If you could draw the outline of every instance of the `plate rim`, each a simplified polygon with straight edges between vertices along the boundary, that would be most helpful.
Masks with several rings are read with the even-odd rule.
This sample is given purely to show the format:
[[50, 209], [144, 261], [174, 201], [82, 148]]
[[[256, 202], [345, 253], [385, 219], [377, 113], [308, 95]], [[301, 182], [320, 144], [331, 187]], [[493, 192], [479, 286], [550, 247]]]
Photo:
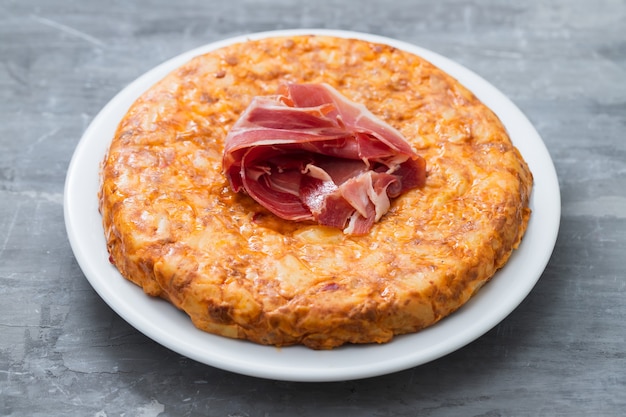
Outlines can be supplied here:
[[[382, 36], [352, 31], [328, 29], [287, 29], [246, 34], [219, 40], [184, 52], [156, 66], [137, 78], [121, 90], [99, 111], [83, 134], [74, 151], [67, 171], [64, 192], [64, 217], [68, 238], [75, 257], [86, 278], [97, 293], [113, 310], [136, 329], [158, 343], [180, 354], [210, 366], [245, 375], [278, 380], [316, 382], [360, 379], [388, 374], [424, 364], [455, 351], [479, 338], [507, 317], [530, 293], [545, 270], [555, 245], [559, 229], [561, 213], [560, 189], [554, 164], [545, 145], [538, 132], [519, 108], [497, 88], [469, 69], [435, 52], [410, 43]], [[95, 142], [101, 127], [112, 127], [106, 122], [111, 118], [119, 120], [137, 97], [172, 70], [196, 56], [234, 43], [271, 37], [306, 35], [310, 34], [358, 39], [390, 45], [418, 55], [444, 70], [464, 85], [495, 112], [509, 131], [514, 144], [530, 165], [534, 165], [533, 175], [542, 172], [535, 179], [531, 196], [533, 213], [524, 239], [509, 261], [480, 292], [451, 316], [418, 333], [396, 337], [393, 341], [382, 345], [356, 345], [346, 346], [330, 351], [315, 351], [299, 346], [280, 348], [256, 345], [250, 349], [251, 342], [230, 339], [208, 334], [194, 328], [189, 330], [191, 336], [186, 340], [173, 340], [161, 329], [139, 313], [117, 294], [113, 294], [110, 281], [111, 269], [121, 277], [115, 268], [109, 264], [105, 245], [103, 254], [104, 231], [100, 222], [101, 237], [96, 235], [98, 227], [90, 224], [98, 215], [80, 213], [86, 208], [93, 209], [94, 194], [86, 204], [80, 193], [93, 187], [93, 169], [99, 176], [99, 167], [87, 166], [86, 158], [93, 161], [97, 153], [102, 161], [109, 143]], [[530, 265], [526, 280], [516, 284], [518, 292], [507, 296], [507, 304], [498, 308], [495, 313], [472, 326], [456, 326], [457, 335], [444, 339], [439, 334], [458, 317], [481, 302], [481, 295], [499, 290], [497, 277], [502, 276], [507, 267], [528, 251], [529, 240], [537, 240], [536, 234], [540, 230], [541, 251]], [[315, 365], [307, 366], [291, 361], [279, 366], [275, 363], [258, 363], [252, 358], [230, 354], [228, 349], [206, 353], [191, 342], [204, 341], [211, 347], [226, 345], [252, 352], [261, 352], [268, 357], [300, 357], [315, 361]], [[439, 342], [408, 354], [372, 362], [365, 359], [394, 352], [396, 346], [406, 349], [420, 339], [420, 335], [426, 335]], [[115, 284], [134, 293], [138, 292], [152, 303], [167, 303], [162, 300], [149, 298], [137, 287], [122, 278], [123, 282]], [[351, 353], [364, 358], [363, 364], [345, 366], [334, 357], [346, 357]], [[511, 134], [520, 131], [526, 133], [528, 142], [516, 142]], [[536, 214], [534, 205], [542, 208], [541, 214]], [[100, 243], [99, 247], [89, 246], [94, 241]], [[168, 304], [165, 309], [176, 311]], [[110, 268], [103, 270], [105, 262]]]

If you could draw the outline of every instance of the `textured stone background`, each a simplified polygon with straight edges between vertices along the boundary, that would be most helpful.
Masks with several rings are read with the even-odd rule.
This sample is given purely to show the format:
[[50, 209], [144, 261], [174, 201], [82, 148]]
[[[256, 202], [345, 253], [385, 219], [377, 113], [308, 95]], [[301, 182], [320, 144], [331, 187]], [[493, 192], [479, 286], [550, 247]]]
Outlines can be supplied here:
[[[553, 416], [624, 415], [626, 405], [626, 147], [626, 2], [618, 0], [446, 1], [241, 1], [124, 1], [0, 0], [0, 415], [15, 416], [277, 416]], [[348, 29], [394, 37], [436, 51], [474, 70], [504, 92], [525, 112], [541, 134], [555, 162], [561, 185], [563, 214], [560, 233], [552, 259], [537, 286], [521, 306], [493, 330], [459, 351], [420, 367], [368, 380], [330, 383], [288, 383], [245, 377], [198, 364], [158, 345], [129, 326], [96, 295], [78, 267], [67, 240], [63, 221], [62, 196], [66, 170], [74, 149], [88, 124], [109, 99], [135, 78], [165, 59], [209, 42], [249, 32], [302, 27]]]

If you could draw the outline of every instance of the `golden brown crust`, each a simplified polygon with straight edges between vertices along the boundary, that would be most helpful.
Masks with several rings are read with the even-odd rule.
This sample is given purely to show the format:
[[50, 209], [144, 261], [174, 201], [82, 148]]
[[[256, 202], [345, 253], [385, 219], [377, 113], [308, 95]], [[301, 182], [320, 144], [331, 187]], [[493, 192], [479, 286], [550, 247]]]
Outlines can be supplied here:
[[[170, 74], [136, 101], [120, 124], [102, 168], [101, 211], [111, 258], [122, 274], [153, 296], [161, 296], [189, 314], [196, 326], [211, 333], [273, 345], [303, 344], [323, 350], [347, 343], [387, 342], [396, 334], [414, 332], [431, 325], [460, 307], [503, 266], [522, 237], [530, 215], [528, 205], [532, 182], [531, 173], [497, 117], [458, 82], [419, 57], [392, 47], [356, 40], [317, 36], [299, 36], [253, 41], [232, 45], [196, 58]], [[272, 94], [283, 81], [330, 83], [349, 99], [365, 104], [374, 114], [401, 131], [427, 163], [427, 186], [401, 195], [368, 235], [355, 237], [333, 229], [278, 219], [245, 195], [232, 193], [220, 168], [225, 135], [253, 96]]]

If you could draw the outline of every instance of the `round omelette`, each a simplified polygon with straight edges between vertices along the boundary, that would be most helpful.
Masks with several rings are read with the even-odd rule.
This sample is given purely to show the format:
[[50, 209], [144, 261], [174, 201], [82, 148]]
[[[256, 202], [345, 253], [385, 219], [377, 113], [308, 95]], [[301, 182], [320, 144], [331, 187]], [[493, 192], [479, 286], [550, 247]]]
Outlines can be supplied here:
[[[293, 36], [252, 40], [227, 46], [196, 57], [164, 78], [141, 96], [122, 119], [101, 168], [100, 206], [110, 259], [124, 277], [143, 288], [148, 295], [163, 298], [188, 314], [196, 327], [211, 333], [276, 346], [302, 344], [314, 349], [328, 349], [348, 343], [385, 343], [396, 335], [415, 332], [433, 324], [460, 308], [504, 265], [523, 237], [530, 215], [529, 202], [533, 176], [496, 115], [453, 78], [416, 55], [385, 45], [360, 40], [321, 36]], [[277, 217], [247, 195], [233, 191], [222, 169], [225, 137], [254, 97], [272, 95], [283, 83], [326, 83], [398, 130], [426, 163], [426, 185], [409, 191], [392, 200], [388, 211], [367, 234], [356, 236], [308, 221], [290, 221]]]

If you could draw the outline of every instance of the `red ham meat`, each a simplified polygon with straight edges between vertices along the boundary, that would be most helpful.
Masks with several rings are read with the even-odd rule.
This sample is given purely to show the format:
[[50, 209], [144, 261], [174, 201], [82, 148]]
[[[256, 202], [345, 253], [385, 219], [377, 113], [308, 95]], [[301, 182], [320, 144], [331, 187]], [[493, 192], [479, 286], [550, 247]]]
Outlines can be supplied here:
[[346, 234], [363, 235], [389, 210], [390, 200], [406, 191], [423, 186], [425, 181], [425, 163], [397, 130], [377, 118], [362, 105], [349, 101], [328, 84], [286, 84], [281, 87], [277, 95], [266, 97], [255, 97], [226, 137], [223, 164], [224, 172], [235, 192], [244, 191], [264, 207], [281, 218], [294, 221], [314, 221], [323, 225], [341, 228]]

